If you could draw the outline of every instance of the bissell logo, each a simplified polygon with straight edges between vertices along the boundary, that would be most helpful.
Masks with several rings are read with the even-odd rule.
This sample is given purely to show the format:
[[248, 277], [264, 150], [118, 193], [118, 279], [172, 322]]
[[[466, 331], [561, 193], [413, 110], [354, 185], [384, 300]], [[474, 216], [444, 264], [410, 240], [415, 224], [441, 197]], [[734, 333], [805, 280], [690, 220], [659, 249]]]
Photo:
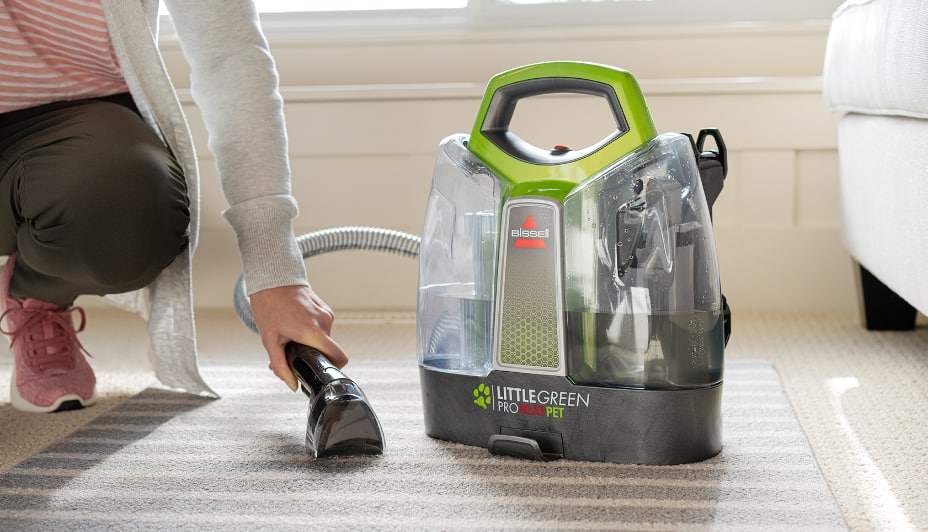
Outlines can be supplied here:
[[511, 235], [515, 240], [513, 246], [519, 248], [546, 248], [546, 244], [545, 240], [549, 237], [549, 229], [539, 230], [533, 216], [528, 216], [520, 229], [511, 229]]

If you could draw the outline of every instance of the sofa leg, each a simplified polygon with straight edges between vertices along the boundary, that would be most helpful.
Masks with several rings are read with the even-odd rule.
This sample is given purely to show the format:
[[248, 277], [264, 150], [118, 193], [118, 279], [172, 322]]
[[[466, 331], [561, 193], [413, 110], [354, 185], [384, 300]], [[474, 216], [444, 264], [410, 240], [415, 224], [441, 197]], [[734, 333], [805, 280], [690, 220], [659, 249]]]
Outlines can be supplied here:
[[865, 326], [869, 330], [914, 330], [917, 312], [915, 308], [898, 295], [862, 266], [858, 264]]

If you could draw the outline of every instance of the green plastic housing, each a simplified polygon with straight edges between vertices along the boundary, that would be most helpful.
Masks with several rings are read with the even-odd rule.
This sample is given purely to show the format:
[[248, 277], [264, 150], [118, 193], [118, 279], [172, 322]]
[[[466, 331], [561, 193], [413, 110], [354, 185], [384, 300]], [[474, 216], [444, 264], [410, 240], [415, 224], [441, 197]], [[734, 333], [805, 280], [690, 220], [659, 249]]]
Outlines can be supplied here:
[[[500, 74], [490, 79], [469, 139], [468, 149], [507, 182], [510, 197], [525, 196], [542, 196], [562, 200], [575, 187], [657, 136], [657, 132], [639, 85], [630, 72], [610, 66], [581, 62], [546, 62], [520, 67]], [[563, 93], [585, 94], [602, 97], [608, 102], [616, 122], [616, 130], [597, 143], [582, 150], [541, 149], [526, 142], [508, 129], [518, 100], [540, 95]]]

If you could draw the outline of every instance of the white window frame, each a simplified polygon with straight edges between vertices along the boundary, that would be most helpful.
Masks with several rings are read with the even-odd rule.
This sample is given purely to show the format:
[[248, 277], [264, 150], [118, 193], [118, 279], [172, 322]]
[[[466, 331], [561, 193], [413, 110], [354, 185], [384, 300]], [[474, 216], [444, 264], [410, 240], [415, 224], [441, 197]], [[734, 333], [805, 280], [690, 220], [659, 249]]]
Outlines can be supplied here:
[[368, 33], [389, 34], [458, 32], [473, 33], [488, 30], [503, 30], [533, 28], [558, 28], [609, 27], [627, 29], [639, 26], [653, 27], [683, 25], [729, 26], [786, 23], [827, 22], [841, 1], [837, 0], [630, 0], [615, 2], [589, 2], [542, 4], [500, 4], [493, 0], [469, 0], [466, 8], [413, 9], [405, 10], [359, 10], [261, 14], [262, 24], [269, 36], [324, 36], [355, 35]]

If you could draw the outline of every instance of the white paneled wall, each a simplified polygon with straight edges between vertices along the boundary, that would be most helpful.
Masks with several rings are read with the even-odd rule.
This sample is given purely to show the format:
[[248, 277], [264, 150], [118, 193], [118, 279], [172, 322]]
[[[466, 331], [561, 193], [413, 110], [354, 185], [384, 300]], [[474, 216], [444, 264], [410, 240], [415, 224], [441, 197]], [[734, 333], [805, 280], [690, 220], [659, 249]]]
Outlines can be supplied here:
[[[731, 156], [729, 177], [714, 212], [724, 291], [735, 309], [822, 308], [851, 309], [856, 303], [850, 260], [841, 245], [837, 187], [836, 126], [838, 117], [827, 112], [821, 96], [819, 75], [827, 27], [824, 23], [753, 27], [600, 29], [589, 32], [492, 32], [476, 35], [367, 36], [352, 38], [270, 38], [281, 71], [291, 145], [294, 191], [303, 211], [296, 223], [297, 233], [340, 225], [374, 225], [419, 233], [437, 145], [447, 134], [470, 131], [486, 79], [499, 71], [540, 60], [578, 59], [609, 63], [633, 71], [641, 82], [658, 130], [695, 132], [702, 127], [720, 127]], [[414, 310], [417, 268], [415, 260], [370, 252], [343, 252], [310, 259], [307, 264], [314, 287], [337, 311]], [[183, 93], [202, 158], [202, 232], [195, 270], [197, 304], [204, 307], [229, 306], [239, 264], [233, 235], [219, 215], [224, 205], [197, 111], [187, 95]], [[175, 43], [168, 40], [163, 43], [172, 75], [181, 86], [187, 74]], [[547, 127], [548, 117], [539, 117], [537, 128]]]

